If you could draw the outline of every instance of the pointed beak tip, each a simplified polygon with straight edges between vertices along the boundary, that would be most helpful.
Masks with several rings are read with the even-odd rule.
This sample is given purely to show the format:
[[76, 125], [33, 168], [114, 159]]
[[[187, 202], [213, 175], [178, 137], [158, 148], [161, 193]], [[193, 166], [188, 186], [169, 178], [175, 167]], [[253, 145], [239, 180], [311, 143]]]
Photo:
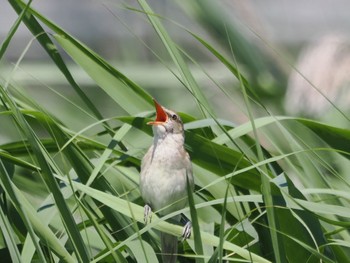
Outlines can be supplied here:
[[167, 115], [165, 111], [161, 105], [153, 98], [154, 103], [156, 110], [156, 117], [155, 121], [148, 122], [147, 124], [150, 125], [154, 125], [161, 124], [167, 121], [168, 116]]

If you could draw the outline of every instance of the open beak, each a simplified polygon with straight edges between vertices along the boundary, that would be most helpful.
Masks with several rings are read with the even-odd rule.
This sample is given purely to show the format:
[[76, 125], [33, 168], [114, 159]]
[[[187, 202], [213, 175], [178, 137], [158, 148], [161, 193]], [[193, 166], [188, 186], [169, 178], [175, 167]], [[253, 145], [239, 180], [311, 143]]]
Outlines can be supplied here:
[[153, 100], [155, 105], [156, 111], [156, 117], [155, 121], [148, 122], [147, 124], [150, 125], [157, 125], [162, 124], [166, 122], [168, 118], [168, 116], [161, 105], [154, 99]]

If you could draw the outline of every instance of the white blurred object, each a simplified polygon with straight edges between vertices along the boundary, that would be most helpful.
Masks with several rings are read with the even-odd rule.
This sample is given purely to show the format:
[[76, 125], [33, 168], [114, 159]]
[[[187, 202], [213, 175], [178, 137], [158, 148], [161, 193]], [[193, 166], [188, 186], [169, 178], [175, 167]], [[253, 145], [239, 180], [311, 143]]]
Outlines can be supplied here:
[[350, 110], [350, 43], [348, 39], [340, 35], [327, 35], [311, 44], [303, 50], [295, 66], [295, 69], [291, 74], [289, 79], [287, 92], [285, 97], [286, 103], [285, 103], [287, 112], [293, 114], [301, 114], [311, 116], [320, 117], [333, 107], [331, 102], [342, 110]]

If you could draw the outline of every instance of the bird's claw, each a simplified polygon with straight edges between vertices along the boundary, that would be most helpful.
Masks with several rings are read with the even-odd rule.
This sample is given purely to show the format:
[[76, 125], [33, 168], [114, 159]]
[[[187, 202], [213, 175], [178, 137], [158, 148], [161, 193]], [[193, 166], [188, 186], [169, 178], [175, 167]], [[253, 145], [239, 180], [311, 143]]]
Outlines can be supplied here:
[[150, 223], [151, 222], [152, 216], [152, 210], [151, 208], [147, 203], [144, 207], [144, 223], [147, 224], [148, 222], [148, 218]]
[[182, 241], [183, 241], [189, 238], [191, 235], [192, 224], [191, 221], [187, 221], [183, 229], [182, 236]]

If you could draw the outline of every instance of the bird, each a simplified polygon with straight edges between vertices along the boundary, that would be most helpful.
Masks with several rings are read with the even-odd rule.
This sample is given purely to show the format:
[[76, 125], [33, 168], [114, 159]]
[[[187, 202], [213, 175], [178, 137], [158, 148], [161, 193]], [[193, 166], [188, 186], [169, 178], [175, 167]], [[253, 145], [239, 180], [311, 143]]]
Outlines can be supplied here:
[[[146, 225], [151, 219], [152, 211], [158, 212], [159, 216], [164, 216], [175, 211], [182, 209], [187, 206], [188, 200], [188, 186], [193, 193], [194, 187], [194, 182], [192, 164], [188, 153], [185, 149], [184, 144], [185, 139], [183, 122], [180, 117], [176, 112], [169, 110], [162, 106], [153, 98], [156, 111], [156, 119], [147, 123], [148, 125], [152, 125], [153, 134], [154, 136], [153, 143], [148, 150], [141, 161], [140, 182], [140, 189], [141, 195], [145, 203], [144, 210], [144, 220]], [[160, 236], [161, 242], [162, 259], [164, 263], [176, 263], [178, 246], [178, 237], [170, 234], [161, 232]], [[182, 238], [185, 239], [189, 238], [191, 234], [191, 223], [188, 219], [183, 229]], [[181, 222], [181, 214], [172, 218], [172, 221]]]

